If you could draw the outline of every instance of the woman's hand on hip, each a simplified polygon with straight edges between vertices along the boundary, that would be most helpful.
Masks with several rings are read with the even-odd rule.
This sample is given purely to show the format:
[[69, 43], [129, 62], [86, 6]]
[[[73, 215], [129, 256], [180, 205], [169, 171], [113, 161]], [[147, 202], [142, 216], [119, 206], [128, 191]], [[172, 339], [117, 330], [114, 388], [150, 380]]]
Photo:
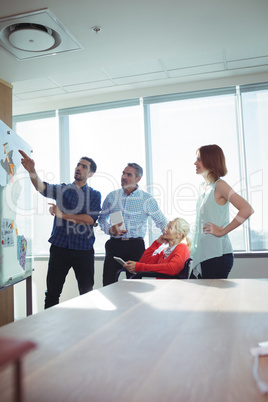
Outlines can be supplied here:
[[224, 228], [222, 227], [220, 227], [212, 223], [206, 223], [203, 227], [203, 232], [206, 234], [211, 234], [217, 237], [221, 237], [224, 236]]

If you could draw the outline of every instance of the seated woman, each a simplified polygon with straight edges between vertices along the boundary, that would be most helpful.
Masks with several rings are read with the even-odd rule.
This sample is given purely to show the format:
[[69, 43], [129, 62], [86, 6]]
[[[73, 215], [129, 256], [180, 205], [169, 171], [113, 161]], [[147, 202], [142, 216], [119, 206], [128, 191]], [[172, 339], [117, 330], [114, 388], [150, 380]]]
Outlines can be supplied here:
[[[141, 271], [153, 271], [170, 275], [176, 275], [183, 270], [186, 261], [190, 256], [190, 250], [191, 244], [187, 236], [189, 232], [189, 225], [183, 218], [177, 218], [167, 224], [169, 225], [163, 230], [163, 234], [158, 239], [154, 241], [150, 247], [145, 250], [139, 262], [131, 261], [127, 261], [124, 266], [129, 272], [133, 273]], [[157, 254], [154, 254], [155, 252], [163, 243], [169, 246]], [[185, 239], [186, 244], [181, 242]]]

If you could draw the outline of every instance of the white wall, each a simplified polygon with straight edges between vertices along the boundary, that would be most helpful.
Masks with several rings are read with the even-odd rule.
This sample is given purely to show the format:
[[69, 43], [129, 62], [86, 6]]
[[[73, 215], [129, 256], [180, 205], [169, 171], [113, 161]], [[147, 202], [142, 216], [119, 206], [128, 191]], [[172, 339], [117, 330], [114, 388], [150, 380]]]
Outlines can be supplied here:
[[240, 279], [246, 278], [244, 279], [257, 278], [268, 278], [268, 259], [267, 257], [249, 258], [235, 258], [233, 268], [229, 276], [229, 279]]
[[[46, 278], [48, 262], [48, 259], [44, 259], [41, 261], [35, 261], [33, 265], [34, 269], [32, 279], [33, 314], [42, 311], [44, 308], [44, 300], [46, 288]], [[15, 319], [19, 319], [26, 316], [26, 285], [25, 281], [15, 284], [14, 289]], [[75, 276], [73, 270], [71, 269], [68, 274], [66, 280], [60, 300], [62, 302], [78, 296], [79, 296], [79, 293]], [[103, 261], [95, 261], [95, 282], [94, 289], [102, 287], [102, 271]]]
[[[263, 257], [259, 258], [236, 258], [229, 279], [250, 278], [268, 278], [268, 258]], [[40, 261], [35, 261], [34, 266], [34, 270], [32, 278], [33, 298], [33, 314], [43, 310], [44, 302], [44, 295], [46, 288], [47, 259]], [[14, 286], [15, 302], [15, 319], [19, 319], [26, 316], [26, 285], [24, 281]], [[62, 302], [75, 297], [79, 296], [76, 280], [72, 269], [69, 271], [60, 301]], [[94, 289], [102, 288], [102, 274], [103, 260], [97, 260], [95, 263], [95, 282]]]

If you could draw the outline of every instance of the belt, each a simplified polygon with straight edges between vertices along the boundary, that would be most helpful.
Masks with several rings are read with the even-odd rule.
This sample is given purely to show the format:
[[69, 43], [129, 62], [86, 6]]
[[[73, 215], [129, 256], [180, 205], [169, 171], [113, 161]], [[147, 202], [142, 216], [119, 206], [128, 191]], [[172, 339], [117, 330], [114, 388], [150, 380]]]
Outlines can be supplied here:
[[131, 237], [133, 238], [122, 237], [118, 238], [112, 237], [112, 239], [117, 240], [125, 241], [136, 240], [143, 240], [143, 237], [136, 237], [138, 238]]

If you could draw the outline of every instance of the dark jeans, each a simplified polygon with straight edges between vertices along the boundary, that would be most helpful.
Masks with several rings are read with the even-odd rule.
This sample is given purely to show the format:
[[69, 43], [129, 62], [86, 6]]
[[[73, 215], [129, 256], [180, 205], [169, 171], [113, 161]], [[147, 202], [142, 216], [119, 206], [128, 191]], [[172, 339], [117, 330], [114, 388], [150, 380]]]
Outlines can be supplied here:
[[88, 292], [93, 289], [94, 281], [94, 249], [88, 250], [74, 250], [58, 247], [54, 245], [51, 245], [50, 250], [50, 256], [47, 275], [47, 287], [45, 301], [45, 308], [53, 306], [59, 303], [59, 299], [65, 282], [66, 277], [71, 267], [74, 269], [80, 295]]
[[[233, 254], [229, 253], [231, 254], [224, 254], [223, 256], [210, 259], [202, 262], [201, 264], [202, 272], [202, 276], [198, 275], [198, 279], [227, 279], [233, 265]], [[196, 279], [195, 274], [194, 276], [192, 271], [189, 279]]]
[[[138, 238], [126, 240], [111, 238], [105, 243], [106, 254], [104, 263], [103, 274], [103, 286], [106, 286], [115, 282], [116, 274], [118, 270], [123, 267], [113, 258], [114, 256], [121, 257], [125, 261], [130, 260], [135, 261], [139, 261], [142, 255], [145, 250], [145, 246], [143, 238]], [[128, 278], [131, 274], [126, 274]]]

